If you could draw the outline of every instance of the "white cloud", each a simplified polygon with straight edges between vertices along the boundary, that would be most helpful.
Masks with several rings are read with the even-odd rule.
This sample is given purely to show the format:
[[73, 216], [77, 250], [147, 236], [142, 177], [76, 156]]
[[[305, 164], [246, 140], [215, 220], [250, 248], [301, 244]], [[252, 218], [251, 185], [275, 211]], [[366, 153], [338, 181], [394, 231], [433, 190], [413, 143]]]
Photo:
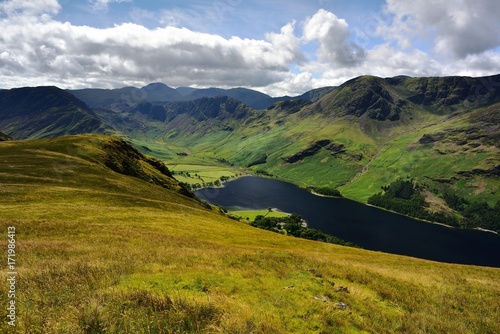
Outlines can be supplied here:
[[[271, 95], [298, 95], [312, 88], [340, 84], [356, 76], [368, 74], [386, 77], [397, 75], [425, 76], [458, 75], [482, 76], [500, 73], [499, 8], [497, 1], [483, 0], [475, 2], [474, 6], [464, 0], [458, 0], [453, 4], [443, 0], [419, 0], [405, 1], [387, 0], [385, 20], [373, 19], [367, 23], [370, 30], [362, 36], [367, 39], [374, 37], [374, 32], [385, 39], [377, 45], [363, 42], [364, 48], [353, 42], [348, 22], [332, 13], [322, 9], [311, 16], [286, 23], [279, 31], [269, 32], [260, 39], [249, 39], [236, 36], [225, 38], [218, 35], [198, 32], [207, 30], [204, 25], [213, 23], [210, 18], [206, 22], [199, 16], [214, 10], [209, 3], [200, 9], [152, 12], [135, 7], [131, 9], [130, 17], [138, 22], [163, 19], [164, 27], [149, 29], [138, 23], [124, 23], [106, 28], [96, 28], [57, 21], [54, 16], [62, 9], [56, 0], [11, 0], [0, 2], [0, 88], [33, 85], [56, 85], [64, 88], [141, 86], [153, 82], [163, 82], [171, 86], [222, 87], [242, 86], [259, 89]], [[110, 3], [124, 0], [94, 0], [93, 4], [105, 10]], [[185, 28], [185, 21], [191, 21], [190, 29]], [[432, 45], [427, 50], [421, 44]], [[309, 55], [312, 47], [316, 55]]]
[[340, 19], [334, 14], [325, 10], [321, 9], [316, 13], [305, 21], [303, 31], [303, 41], [308, 42], [317, 40], [319, 43], [318, 57], [320, 61], [331, 63], [335, 65], [346, 66], [353, 66], [358, 65], [363, 62], [365, 55], [365, 50], [355, 43], [349, 41], [349, 37], [348, 24], [344, 19]]
[[456, 58], [464, 58], [469, 55], [478, 54], [496, 47], [500, 45], [500, 21], [499, 17], [500, 11], [500, 2], [496, 0], [480, 0], [476, 1], [460, 0], [451, 1], [445, 0], [414, 0], [410, 1], [400, 0], [387, 0], [386, 10], [394, 16], [392, 24], [380, 27], [379, 35], [398, 41], [399, 45], [406, 48], [411, 47], [416, 37], [431, 39], [436, 54], [443, 56], [452, 56]]
[[70, 82], [72, 87], [85, 85], [90, 82], [98, 82], [102, 85], [122, 86], [130, 82], [142, 82], [161, 81], [173, 86], [195, 84], [200, 85], [253, 86], [263, 86], [282, 80], [288, 72], [289, 64], [301, 58], [297, 37], [294, 36], [292, 23], [283, 27], [280, 33], [269, 33], [265, 40], [244, 39], [237, 37], [226, 39], [216, 35], [195, 32], [184, 28], [171, 27], [148, 29], [141, 25], [126, 23], [103, 29], [81, 26], [33, 17], [7, 17], [0, 20], [3, 30], [0, 39], [0, 86], [7, 87], [12, 85], [11, 73], [18, 73], [19, 81], [36, 82], [40, 85], [57, 81], [59, 77], [62, 82]]

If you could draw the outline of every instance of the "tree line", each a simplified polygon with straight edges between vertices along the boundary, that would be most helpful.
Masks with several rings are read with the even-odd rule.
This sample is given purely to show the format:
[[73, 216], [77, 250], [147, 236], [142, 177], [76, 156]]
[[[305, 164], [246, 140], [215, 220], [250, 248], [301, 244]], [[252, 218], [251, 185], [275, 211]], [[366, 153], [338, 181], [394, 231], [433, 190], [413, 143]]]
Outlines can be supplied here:
[[307, 227], [303, 218], [295, 213], [293, 213], [286, 217], [267, 217], [259, 215], [249, 224], [252, 226], [286, 235], [329, 243], [357, 247], [353, 243], [345, 241], [339, 238], [327, 234], [315, 229]]

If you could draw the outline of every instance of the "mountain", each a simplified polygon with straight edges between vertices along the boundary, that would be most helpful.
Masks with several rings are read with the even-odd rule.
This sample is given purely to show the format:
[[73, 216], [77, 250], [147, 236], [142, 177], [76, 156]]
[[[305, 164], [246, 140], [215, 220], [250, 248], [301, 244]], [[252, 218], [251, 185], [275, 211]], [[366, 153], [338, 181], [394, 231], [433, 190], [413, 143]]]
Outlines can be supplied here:
[[[113, 90], [107, 98], [102, 90], [101, 102], [107, 99], [112, 102], [92, 106], [96, 115], [123, 135], [144, 153], [155, 155], [171, 165], [192, 166], [210, 165], [225, 170], [248, 168], [254, 173], [273, 175], [305, 187], [334, 188], [340, 190], [343, 196], [364, 202], [400, 177], [408, 177], [421, 186], [428, 212], [444, 215], [454, 221], [463, 215], [444, 200], [446, 188], [454, 189], [456, 196], [471, 202], [479, 201], [493, 207], [498, 199], [500, 154], [499, 145], [500, 75], [480, 78], [461, 77], [423, 78], [398, 77], [388, 78], [365, 76], [352, 79], [338, 87], [329, 87], [308, 92], [300, 98], [284, 97], [264, 109], [254, 109], [240, 101], [244, 97], [266, 98], [245, 89], [223, 90], [179, 90], [194, 98], [196, 94], [216, 96], [184, 101], [153, 102], [138, 98], [113, 100], [117, 92]], [[178, 91], [161, 84], [153, 84], [148, 88], [159, 95]], [[183, 176], [183, 182], [197, 184], [201, 180]], [[232, 91], [239, 99], [220, 95]], [[201, 170], [189, 169], [195, 174]]]
[[187, 99], [196, 99], [204, 97], [211, 97], [226, 96], [240, 101], [252, 108], [257, 109], [264, 109], [273, 103], [273, 98], [263, 93], [256, 91], [244, 88], [223, 89], [215, 88], [208, 88], [206, 89], [199, 89], [187, 95]]
[[183, 100], [183, 95], [179, 93], [176, 89], [170, 87], [162, 83], [153, 83], [148, 85], [141, 88], [140, 90], [144, 94], [145, 100], [152, 102], [159, 102], [178, 101]]
[[303, 100], [313, 102], [315, 102], [321, 98], [325, 95], [328, 94], [333, 91], [336, 87], [330, 86], [326, 87], [324, 87], [311, 90], [299, 96], [293, 98], [291, 99], [299, 100]]
[[69, 93], [56, 87], [27, 87], [0, 91], [0, 129], [9, 136], [17, 139], [53, 137], [69, 134], [88, 133], [104, 133], [114, 131], [111, 127], [102, 122], [96, 114], [83, 102], [79, 100]]
[[108, 90], [104, 89], [92, 89], [70, 90], [68, 91], [91, 106], [101, 106], [116, 103], [134, 103], [149, 102], [158, 103], [167, 102], [190, 101], [210, 97], [230, 97], [240, 101], [255, 109], [264, 109], [273, 103], [273, 98], [265, 94], [253, 90], [242, 88], [236, 88], [227, 90], [218, 88], [198, 89], [182, 87], [175, 89], [161, 83], [153, 83], [141, 88], [128, 87]]
[[[295, 99], [277, 101], [265, 110], [254, 110], [228, 98], [205, 98], [188, 102], [136, 104], [106, 109], [95, 109], [98, 114], [116, 128], [129, 136], [143, 151], [156, 154], [170, 164], [211, 164], [223, 168], [248, 167], [255, 172], [270, 174], [306, 187], [321, 187], [338, 188], [344, 196], [363, 202], [401, 176], [413, 178], [425, 189], [427, 209], [460, 217], [460, 213], [450, 209], [442, 199], [446, 187], [451, 187], [467, 200], [488, 202], [491, 207], [499, 198], [498, 166], [500, 162], [498, 120], [500, 111], [500, 76], [478, 78], [460, 77], [430, 78], [412, 78], [406, 77], [384, 78], [364, 76], [349, 81], [338, 87], [317, 92], [322, 96], [314, 101]], [[226, 111], [222, 112], [227, 105], [232, 106]]]
[[131, 87], [126, 87], [115, 89], [89, 89], [67, 90], [72, 94], [90, 106], [97, 106], [120, 103], [138, 103], [143, 101], [156, 102], [163, 102], [184, 100], [184, 97], [174, 89], [162, 83], [153, 83], [141, 88]]
[[170, 136], [174, 136], [174, 133], [181, 136], [186, 135], [202, 136], [208, 132], [220, 129], [224, 131], [232, 131], [235, 127], [240, 125], [242, 120], [255, 111], [239, 101], [228, 97], [220, 96], [212, 98], [207, 97], [189, 101], [178, 102], [154, 103], [144, 101], [140, 103], [131, 105], [110, 105], [106, 107], [94, 108], [101, 118], [118, 130], [132, 138], [141, 137], [145, 134], [148, 138], [155, 132], [154, 136], [163, 136], [170, 132]]
[[143, 95], [138, 88], [132, 87], [125, 87], [117, 89], [107, 89], [91, 88], [75, 90], [68, 90], [68, 92], [72, 94], [76, 97], [90, 106], [96, 106], [104, 104], [111, 104], [118, 103], [126, 101], [134, 101], [138, 99], [142, 100]]
[[8, 136], [3, 133], [0, 132], [0, 141], [7, 141], [12, 140], [12, 138]]
[[240, 101], [254, 109], [265, 109], [271, 106], [275, 102], [287, 100], [296, 100], [315, 101], [327, 93], [334, 89], [334, 87], [326, 87], [312, 90], [296, 97], [292, 97], [286, 96], [273, 98], [268, 95], [254, 90], [243, 88], [224, 89], [214, 88], [199, 89], [188, 87], [179, 87], [175, 89], [168, 86], [162, 83], [153, 83], [141, 88], [127, 87], [116, 89], [89, 89], [67, 90], [72, 94], [90, 106], [97, 107], [113, 104], [125, 103], [130, 104], [145, 102], [157, 103], [189, 101], [210, 97], [229, 97]]
[[177, 86], [176, 91], [180, 93], [181, 95], [186, 96], [192, 93], [197, 90], [196, 88], [188, 87], [178, 87]]
[[[22, 306], [22, 312], [16, 313], [16, 331], [54, 333], [146, 333], [150, 332], [195, 333], [346, 333], [353, 332], [398, 333], [403, 332], [500, 333], [500, 324], [495, 320], [500, 306], [498, 297], [500, 282], [499, 269], [447, 264], [300, 239], [254, 228], [243, 222], [233, 220], [170, 188], [157, 185], [154, 179], [158, 178], [176, 184], [165, 169], [151, 164], [120, 139], [96, 135], [79, 135], [67, 137], [0, 143], [0, 183], [2, 191], [0, 223], [16, 246], [16, 275], [15, 306]], [[7, 321], [1, 321], [0, 332], [13, 332]]]

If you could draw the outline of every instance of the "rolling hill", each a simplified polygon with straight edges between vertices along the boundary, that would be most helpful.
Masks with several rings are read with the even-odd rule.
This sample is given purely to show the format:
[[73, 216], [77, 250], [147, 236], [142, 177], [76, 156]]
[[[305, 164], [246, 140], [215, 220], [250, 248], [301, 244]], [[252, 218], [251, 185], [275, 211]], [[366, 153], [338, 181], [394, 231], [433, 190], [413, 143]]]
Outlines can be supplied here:
[[[72, 333], [187, 333], [191, 332], [232, 333], [407, 333], [430, 332], [465, 333], [495, 333], [500, 331], [496, 317], [500, 310], [500, 269], [445, 264], [293, 238], [254, 228], [245, 223], [232, 220], [192, 198], [179, 193], [180, 187], [165, 168], [155, 160], [141, 154], [118, 138], [95, 135], [79, 135], [47, 139], [0, 142], [0, 193], [0, 224], [5, 232], [9, 226], [15, 227], [16, 261], [16, 328], [19, 332]], [[1, 304], [8, 305], [7, 284], [2, 284]], [[2, 333], [11, 330], [4, 320], [0, 325]], [[7, 249], [7, 238], [2, 238], [0, 247]], [[4, 269], [0, 275], [5, 282], [8, 274]]]

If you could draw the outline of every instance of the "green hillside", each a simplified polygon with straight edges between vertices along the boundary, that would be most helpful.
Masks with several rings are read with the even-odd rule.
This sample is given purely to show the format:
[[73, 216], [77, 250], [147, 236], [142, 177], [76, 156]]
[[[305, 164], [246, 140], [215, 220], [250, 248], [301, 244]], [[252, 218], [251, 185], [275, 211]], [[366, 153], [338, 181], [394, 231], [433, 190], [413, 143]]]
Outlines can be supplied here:
[[[262, 230], [225, 217], [216, 210], [211, 210], [195, 199], [179, 194], [180, 187], [161, 164], [138, 153], [119, 139], [94, 135], [80, 135], [53, 139], [0, 142], [0, 224], [6, 236], [0, 240], [0, 248], [7, 250], [7, 226], [15, 227], [16, 253], [16, 331], [32, 333], [471, 333], [500, 333], [500, 326], [496, 318], [500, 311], [500, 269], [445, 264], [293, 238]], [[0, 304], [8, 305], [8, 284], [1, 284]], [[3, 333], [11, 330], [7, 322], [1, 321], [0, 329]], [[341, 132], [345, 137], [361, 135], [354, 132]], [[4, 269], [0, 275], [4, 283], [8, 274]], [[273, 129], [276, 136], [285, 134]]]

